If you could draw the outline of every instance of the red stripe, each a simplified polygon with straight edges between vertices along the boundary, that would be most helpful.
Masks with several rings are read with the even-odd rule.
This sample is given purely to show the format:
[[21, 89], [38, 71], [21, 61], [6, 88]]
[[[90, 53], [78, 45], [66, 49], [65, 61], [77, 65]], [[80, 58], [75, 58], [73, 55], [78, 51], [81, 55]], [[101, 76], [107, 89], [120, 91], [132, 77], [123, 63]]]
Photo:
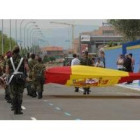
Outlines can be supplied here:
[[45, 75], [46, 80], [45, 83], [47, 84], [48, 83], [52, 83], [61, 84], [65, 85], [68, 79], [69, 80], [70, 79], [71, 71], [71, 67], [69, 66], [65, 67], [60, 67], [48, 68], [50, 69], [46, 70]]
[[120, 79], [118, 83], [121, 83], [135, 80], [140, 80], [140, 73], [129, 73], [129, 76], [123, 77]]

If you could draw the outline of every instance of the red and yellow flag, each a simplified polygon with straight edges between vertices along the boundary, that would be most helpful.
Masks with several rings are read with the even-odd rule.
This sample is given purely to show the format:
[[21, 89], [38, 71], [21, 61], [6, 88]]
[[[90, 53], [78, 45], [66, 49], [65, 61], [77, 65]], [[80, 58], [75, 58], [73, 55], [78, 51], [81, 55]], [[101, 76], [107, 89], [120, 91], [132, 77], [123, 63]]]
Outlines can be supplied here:
[[139, 80], [140, 78], [140, 73], [132, 73], [121, 71], [110, 69], [101, 68], [95, 67], [86, 66], [82, 66], [78, 65], [80, 66], [75, 66], [59, 67], [55, 67], [47, 69], [45, 73], [46, 81], [45, 83], [53, 83], [65, 85], [69, 86], [82, 87], [98, 87], [111, 86], [116, 84], [134, 80]]

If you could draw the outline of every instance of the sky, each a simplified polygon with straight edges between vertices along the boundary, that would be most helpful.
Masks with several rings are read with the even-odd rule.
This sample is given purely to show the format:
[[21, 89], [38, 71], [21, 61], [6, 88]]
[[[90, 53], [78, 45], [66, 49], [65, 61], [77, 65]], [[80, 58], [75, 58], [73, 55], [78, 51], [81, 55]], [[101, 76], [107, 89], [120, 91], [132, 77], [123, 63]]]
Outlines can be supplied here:
[[[75, 20], [59, 20], [61, 19], [57, 20], [39, 19], [38, 20], [36, 19], [33, 20], [27, 19], [23, 21], [19, 19], [17, 21], [17, 38], [18, 44], [20, 41], [20, 26], [21, 24], [22, 37], [23, 45], [24, 43], [24, 29], [25, 29], [25, 44], [26, 44], [27, 40], [27, 32], [30, 34], [33, 28], [39, 28], [41, 31], [44, 37], [42, 37], [39, 35], [40, 36], [40, 40], [39, 42], [41, 47], [47, 46], [48, 45], [57, 46], [61, 46], [65, 49], [67, 49], [71, 47], [72, 37], [72, 30], [71, 26], [62, 24], [50, 23], [52, 22], [63, 23], [74, 24], [74, 37], [77, 38], [79, 37], [79, 33], [87, 31], [92, 31], [96, 29], [98, 29], [98, 27], [102, 25], [102, 22], [106, 22], [106, 20], [95, 20], [97, 19], [91, 20], [92, 19], [86, 20], [83, 19], [79, 20], [73, 19]], [[5, 20], [7, 19], [3, 20], [3, 30], [5, 34], [10, 35], [10, 20]], [[16, 25], [16, 21], [17, 20], [13, 19], [11, 21], [11, 35], [15, 40], [16, 38]], [[0, 31], [2, 28], [2, 20], [0, 20]], [[29, 22], [36, 22], [34, 23], [26, 24]], [[34, 36], [37, 37], [37, 31]], [[28, 40], [31, 40], [30, 39], [30, 37], [28, 37]], [[25, 25], [27, 25], [26, 28], [23, 27], [25, 27]], [[37, 26], [39, 27], [35, 27], [35, 25]], [[22, 22], [22, 24], [20, 23]], [[29, 43], [30, 41], [28, 41]]]

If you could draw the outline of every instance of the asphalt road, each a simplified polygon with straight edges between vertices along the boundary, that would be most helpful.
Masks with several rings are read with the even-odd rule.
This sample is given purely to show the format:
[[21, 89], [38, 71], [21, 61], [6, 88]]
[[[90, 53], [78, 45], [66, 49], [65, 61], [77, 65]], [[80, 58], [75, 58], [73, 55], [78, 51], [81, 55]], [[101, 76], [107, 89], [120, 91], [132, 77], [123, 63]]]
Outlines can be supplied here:
[[38, 100], [37, 98], [33, 98], [26, 95], [27, 94], [25, 89], [23, 100], [23, 104], [22, 106], [24, 115], [14, 115], [12, 111], [10, 109], [11, 106], [4, 99], [4, 90], [0, 88], [0, 120], [139, 120], [140, 118], [140, 93], [136, 91], [126, 89], [115, 86], [114, 87], [98, 88], [92, 88], [91, 90], [91, 94], [89, 95], [83, 95], [82, 90], [81, 88], [79, 93], [75, 93], [73, 87], [69, 87], [58, 85], [52, 84], [48, 84], [50, 85], [45, 85], [45, 87], [43, 99]]

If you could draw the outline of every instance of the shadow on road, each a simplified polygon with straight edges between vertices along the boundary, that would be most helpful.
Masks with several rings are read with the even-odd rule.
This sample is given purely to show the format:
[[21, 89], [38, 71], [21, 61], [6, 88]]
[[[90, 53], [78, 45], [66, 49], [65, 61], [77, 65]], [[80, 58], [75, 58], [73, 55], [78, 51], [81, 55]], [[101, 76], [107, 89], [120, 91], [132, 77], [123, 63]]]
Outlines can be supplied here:
[[120, 95], [115, 96], [114, 94], [114, 96], [110, 95], [105, 96], [103, 95], [98, 96], [96, 95], [44, 95], [43, 98], [46, 99], [140, 99], [140, 96], [136, 95], [137, 96], [130, 96], [132, 95], [128, 96], [123, 95], [122, 97], [122, 95], [118, 96]]

